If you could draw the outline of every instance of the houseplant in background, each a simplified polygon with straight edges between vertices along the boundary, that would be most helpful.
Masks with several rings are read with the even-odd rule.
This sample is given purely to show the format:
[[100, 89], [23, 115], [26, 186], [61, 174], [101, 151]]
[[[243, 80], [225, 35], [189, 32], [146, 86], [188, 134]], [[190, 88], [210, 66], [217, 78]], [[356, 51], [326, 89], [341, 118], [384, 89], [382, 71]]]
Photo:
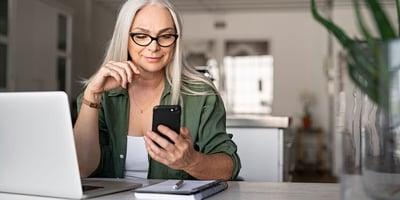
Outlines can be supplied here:
[[[377, 0], [367, 0], [363, 1], [371, 14], [379, 36], [373, 35], [365, 24], [359, 0], [352, 0], [360, 31], [362, 34], [362, 38], [351, 38], [339, 27], [329, 20], [321, 16], [318, 12], [315, 0], [311, 0], [311, 10], [314, 18], [335, 36], [346, 52], [347, 73], [361, 95], [355, 95], [356, 102], [353, 107], [345, 107], [352, 111], [350, 118], [352, 122], [352, 137], [347, 141], [343, 141], [343, 144], [353, 144], [357, 143], [353, 138], [359, 138], [359, 148], [349, 148], [354, 157], [360, 156], [359, 163], [355, 159], [354, 164], [353, 176], [359, 176], [362, 191], [356, 192], [349, 192], [358, 185], [343, 183], [348, 180], [342, 178], [342, 189], [343, 199], [400, 199], [400, 40], [399, 36], [400, 30], [396, 31], [381, 3]], [[398, 24], [400, 24], [400, 0], [395, 0]], [[358, 137], [353, 137], [358, 133]]]
[[311, 110], [314, 105], [315, 107], [316, 101], [316, 99], [315, 94], [308, 90], [302, 90], [299, 95], [299, 99], [301, 102], [303, 106], [302, 121], [302, 128], [307, 129], [311, 129], [313, 124], [313, 117], [311, 113]]

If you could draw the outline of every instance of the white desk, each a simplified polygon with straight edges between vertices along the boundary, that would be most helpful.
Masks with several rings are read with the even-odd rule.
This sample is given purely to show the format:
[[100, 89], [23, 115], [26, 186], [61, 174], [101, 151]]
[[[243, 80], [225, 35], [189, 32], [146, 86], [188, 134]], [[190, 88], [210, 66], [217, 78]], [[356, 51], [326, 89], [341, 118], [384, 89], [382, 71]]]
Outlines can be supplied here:
[[[229, 182], [229, 186], [227, 190], [209, 198], [206, 200], [265, 200], [267, 199], [280, 200], [340, 200], [340, 189], [339, 184], [315, 183], [283, 183], [261, 182]], [[135, 200], [134, 196], [132, 192], [124, 192], [95, 198], [92, 200]], [[0, 199], [15, 200], [57, 200], [53, 198], [36, 197], [32, 196], [15, 195], [0, 193]]]

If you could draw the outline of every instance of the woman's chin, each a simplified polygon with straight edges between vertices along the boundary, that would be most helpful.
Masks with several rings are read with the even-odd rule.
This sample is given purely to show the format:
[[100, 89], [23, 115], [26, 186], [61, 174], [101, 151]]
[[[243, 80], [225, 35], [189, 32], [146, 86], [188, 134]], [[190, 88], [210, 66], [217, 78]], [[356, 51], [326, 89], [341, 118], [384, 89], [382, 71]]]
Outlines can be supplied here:
[[164, 70], [164, 66], [160, 64], [156, 64], [152, 63], [153, 64], [146, 63], [145, 65], [141, 65], [143, 66], [141, 67], [143, 71], [150, 73], [154, 73], [163, 71]]

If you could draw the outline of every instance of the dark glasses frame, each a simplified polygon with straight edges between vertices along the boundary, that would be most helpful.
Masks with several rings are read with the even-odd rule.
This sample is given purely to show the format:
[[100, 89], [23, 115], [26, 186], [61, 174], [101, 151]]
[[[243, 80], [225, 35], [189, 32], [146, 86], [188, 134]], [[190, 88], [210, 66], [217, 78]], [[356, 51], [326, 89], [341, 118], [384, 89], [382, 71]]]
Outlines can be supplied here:
[[[129, 34], [131, 38], [137, 45], [145, 47], [149, 45], [155, 40], [159, 46], [164, 47], [169, 47], [175, 44], [175, 43], [179, 36], [178, 34], [163, 34], [156, 37], [152, 37], [151, 35], [143, 33], [138, 33], [130, 32]], [[159, 41], [159, 39], [163, 36], [167, 36], [166, 35], [175, 37], [174, 38], [173, 42], [170, 43], [172, 44], [166, 45], [161, 45]], [[140, 44], [136, 41], [135, 41], [134, 37], [139, 35], [142, 35], [150, 38], [151, 40], [146, 44]]]

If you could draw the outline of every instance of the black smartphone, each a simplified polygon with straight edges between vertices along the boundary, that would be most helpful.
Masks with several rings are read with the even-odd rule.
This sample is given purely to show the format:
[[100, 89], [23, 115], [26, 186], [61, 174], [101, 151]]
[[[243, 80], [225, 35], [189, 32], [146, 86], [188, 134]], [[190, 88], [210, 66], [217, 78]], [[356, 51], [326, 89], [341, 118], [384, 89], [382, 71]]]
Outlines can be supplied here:
[[169, 138], [158, 131], [157, 128], [160, 125], [164, 125], [168, 127], [178, 134], [179, 134], [180, 130], [180, 125], [181, 109], [180, 105], [158, 105], [153, 108], [153, 116], [152, 127], [152, 131], [157, 133], [161, 136], [168, 140], [169, 142], [174, 143], [174, 142], [169, 139]]

